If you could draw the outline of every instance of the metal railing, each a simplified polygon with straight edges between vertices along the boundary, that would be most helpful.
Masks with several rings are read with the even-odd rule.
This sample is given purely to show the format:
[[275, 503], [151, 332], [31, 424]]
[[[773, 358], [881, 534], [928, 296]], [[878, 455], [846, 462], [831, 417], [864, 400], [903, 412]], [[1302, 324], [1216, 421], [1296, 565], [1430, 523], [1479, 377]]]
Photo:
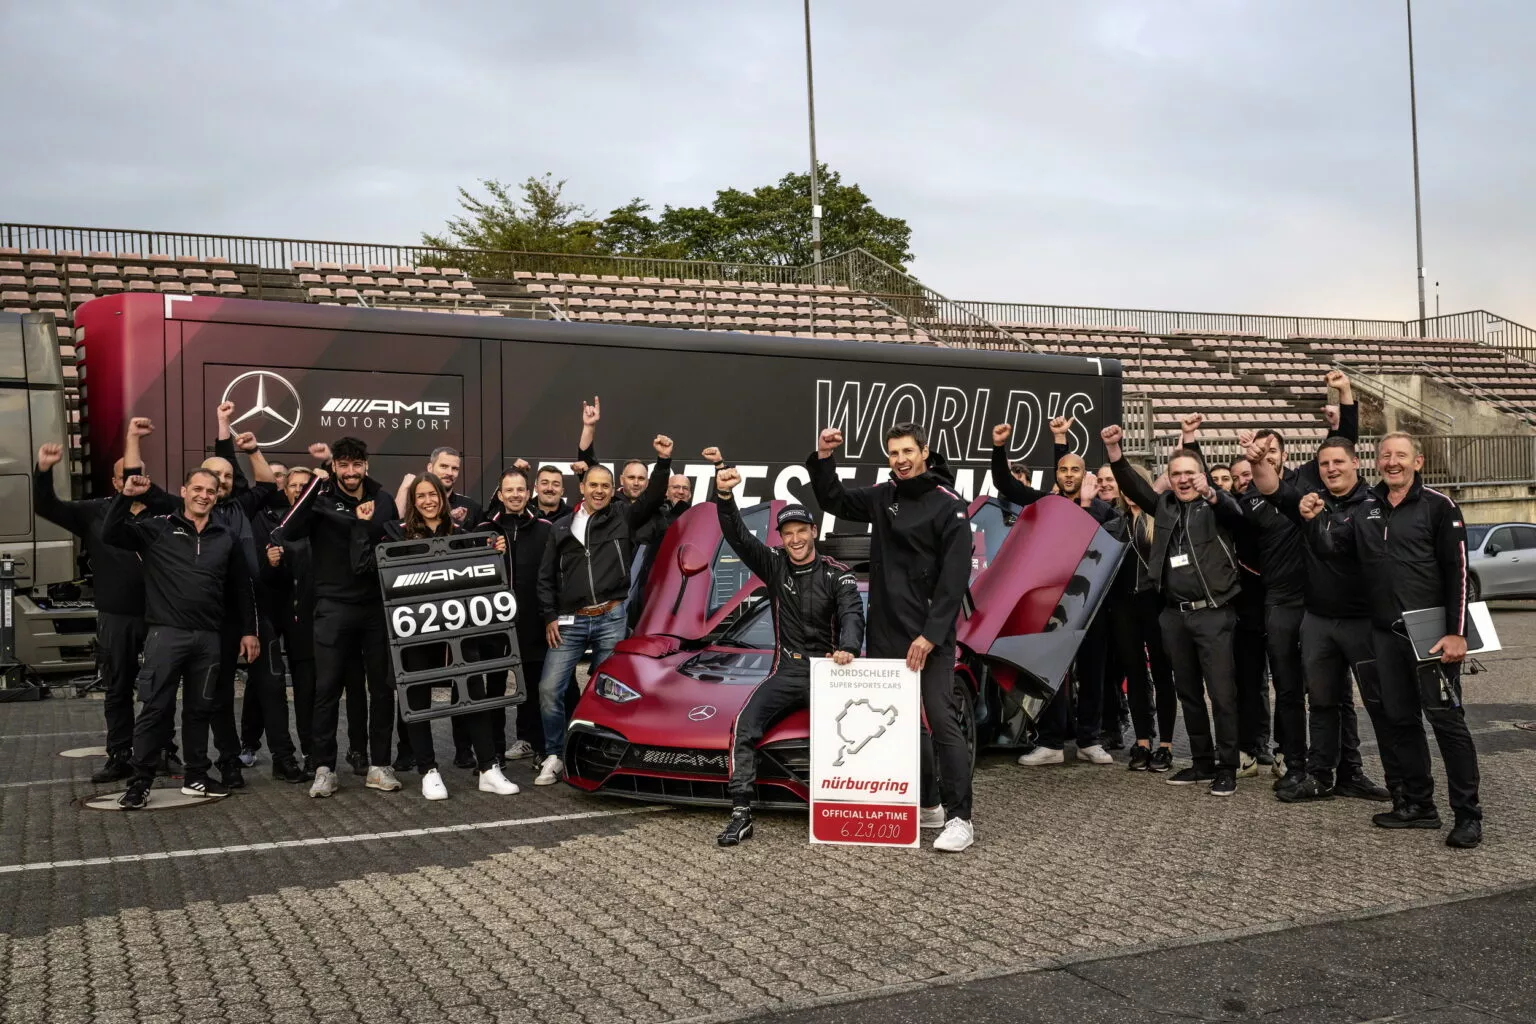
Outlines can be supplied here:
[[1217, 334], [1253, 333], [1272, 338], [1285, 338], [1295, 334], [1337, 334], [1353, 337], [1400, 337], [1404, 335], [1403, 321], [1390, 320], [1285, 316], [1281, 315], [1239, 314], [1102, 307], [1068, 306], [1004, 302], [957, 300], [958, 304], [992, 321], [1009, 324], [1067, 327], [1077, 326], [1140, 331], [1150, 334], [1181, 332], [1209, 332]]
[[[1536, 359], [1536, 330], [1485, 310], [1470, 311], [1427, 318], [1424, 322], [1424, 336], [1428, 338], [1450, 338], [1474, 340], [1493, 347], [1520, 353], [1527, 360]], [[1419, 321], [1408, 322], [1410, 336], [1419, 337]]]
[[1524, 404], [1493, 392], [1446, 369], [1438, 368], [1422, 362], [1409, 371], [1428, 377], [1448, 388], [1469, 394], [1505, 413], [1522, 419], [1529, 423], [1536, 423], [1536, 410]]
[[1348, 376], [1354, 387], [1374, 395], [1385, 403], [1400, 407], [1426, 424], [1447, 432], [1454, 430], [1454, 417], [1424, 402], [1420, 399], [1365, 372], [1361, 368], [1336, 360], [1331, 367], [1342, 371]]
[[1124, 434], [1122, 448], [1127, 457], [1151, 458], [1154, 454], [1154, 434], [1155, 406], [1151, 398], [1143, 395], [1123, 395], [1122, 400], [1122, 416], [1121, 423]]

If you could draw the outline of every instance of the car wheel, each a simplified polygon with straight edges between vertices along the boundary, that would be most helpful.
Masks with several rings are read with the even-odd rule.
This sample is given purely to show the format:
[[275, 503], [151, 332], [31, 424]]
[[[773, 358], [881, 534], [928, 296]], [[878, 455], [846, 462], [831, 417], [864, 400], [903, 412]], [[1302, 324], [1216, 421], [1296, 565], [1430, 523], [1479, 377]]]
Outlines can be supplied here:
[[965, 741], [969, 757], [970, 771], [974, 775], [978, 751], [978, 736], [973, 693], [967, 679], [957, 674], [954, 683], [954, 693], [953, 712]]
[[1468, 574], [1468, 602], [1476, 602], [1481, 600], [1480, 585], [1478, 578], [1475, 574]]

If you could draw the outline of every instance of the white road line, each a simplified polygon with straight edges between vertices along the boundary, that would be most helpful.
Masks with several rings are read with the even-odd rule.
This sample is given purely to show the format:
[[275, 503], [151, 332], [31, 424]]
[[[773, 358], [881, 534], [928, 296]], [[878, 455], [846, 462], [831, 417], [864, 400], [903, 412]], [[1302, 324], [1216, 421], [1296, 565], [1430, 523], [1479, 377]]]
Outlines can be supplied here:
[[661, 812], [673, 809], [668, 807], [649, 805], [630, 809], [581, 812], [571, 814], [509, 819], [373, 833], [179, 850], [67, 860], [0, 865], [0, 874], [164, 860], [349, 843], [467, 832]]
[[85, 735], [102, 735], [102, 731], [98, 728], [39, 734], [34, 733], [5, 735], [0, 735], [0, 741], [18, 739], [63, 737]]
[[20, 788], [63, 784], [76, 782], [90, 784], [88, 774], [80, 776], [0, 783], [0, 789]]

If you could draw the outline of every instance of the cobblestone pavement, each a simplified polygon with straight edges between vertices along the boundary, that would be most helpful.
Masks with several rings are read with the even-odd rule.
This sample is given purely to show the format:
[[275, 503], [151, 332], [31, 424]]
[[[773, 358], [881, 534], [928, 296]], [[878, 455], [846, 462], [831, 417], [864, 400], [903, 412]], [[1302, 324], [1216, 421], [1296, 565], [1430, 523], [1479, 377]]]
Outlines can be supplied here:
[[726, 852], [712, 845], [721, 815], [587, 797], [561, 786], [534, 790], [526, 766], [510, 772], [525, 792], [501, 798], [475, 792], [469, 773], [447, 768], [452, 800], [427, 804], [410, 779], [403, 794], [371, 793], [351, 774], [335, 799], [319, 802], [255, 769], [250, 789], [209, 805], [128, 815], [82, 809], [94, 761], [63, 759], [56, 752], [100, 742], [100, 703], [87, 698], [0, 706], [0, 1022], [345, 1022], [358, 1021], [565, 1022], [717, 1019], [1023, 969], [1031, 966], [1440, 901], [1536, 881], [1536, 735], [1514, 725], [1536, 717], [1536, 611], [1516, 606], [1497, 616], [1508, 649], [1467, 680], [1468, 711], [1482, 758], [1488, 841], [1476, 852], [1448, 851], [1441, 832], [1386, 833], [1368, 826], [1374, 806], [1346, 800], [1296, 808], [1276, 803], [1267, 780], [1245, 780], [1231, 801], [1114, 768], [1083, 765], [1024, 770], [1002, 755], [986, 757], [976, 779], [979, 844], [965, 855], [808, 846], [803, 815], [767, 815], [751, 844]]

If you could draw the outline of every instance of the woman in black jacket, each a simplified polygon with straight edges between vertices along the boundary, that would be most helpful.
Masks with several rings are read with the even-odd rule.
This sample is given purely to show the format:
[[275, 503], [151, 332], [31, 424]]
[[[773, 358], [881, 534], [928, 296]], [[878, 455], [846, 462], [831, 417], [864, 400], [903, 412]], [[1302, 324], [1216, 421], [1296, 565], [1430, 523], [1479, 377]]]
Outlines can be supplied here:
[[544, 744], [537, 689], [548, 647], [542, 619], [538, 612], [538, 575], [540, 563], [552, 524], [537, 514], [528, 473], [517, 467], [504, 471], [495, 496], [479, 528], [496, 530], [503, 537], [518, 611], [515, 623], [526, 699], [517, 708], [514, 742], [506, 744], [506, 709], [499, 709], [493, 731], [494, 746], [510, 761], [534, 757], [543, 760]]
[[[368, 531], [369, 545], [382, 541], [395, 541], [447, 536], [459, 531], [450, 516], [449, 495], [440, 480], [432, 474], [423, 474], [411, 486], [409, 504], [402, 519], [387, 521], [374, 527], [370, 508], [364, 517], [365, 506], [359, 506], [358, 515]], [[477, 711], [462, 716], [476, 757], [480, 791], [506, 795], [518, 794], [520, 788], [506, 779], [499, 766], [499, 751], [495, 749], [492, 736], [495, 711]], [[422, 795], [429, 800], [444, 800], [449, 795], [436, 763], [430, 720], [407, 723], [412, 748], [422, 780]], [[492, 673], [468, 678], [469, 698], [480, 699], [505, 693], [505, 676]], [[390, 768], [370, 768], [368, 787], [389, 790], [401, 787]], [[422, 686], [411, 689], [407, 697], [411, 710], [425, 709], [431, 701], [431, 687]], [[507, 549], [504, 536], [486, 538], [499, 552]]]

